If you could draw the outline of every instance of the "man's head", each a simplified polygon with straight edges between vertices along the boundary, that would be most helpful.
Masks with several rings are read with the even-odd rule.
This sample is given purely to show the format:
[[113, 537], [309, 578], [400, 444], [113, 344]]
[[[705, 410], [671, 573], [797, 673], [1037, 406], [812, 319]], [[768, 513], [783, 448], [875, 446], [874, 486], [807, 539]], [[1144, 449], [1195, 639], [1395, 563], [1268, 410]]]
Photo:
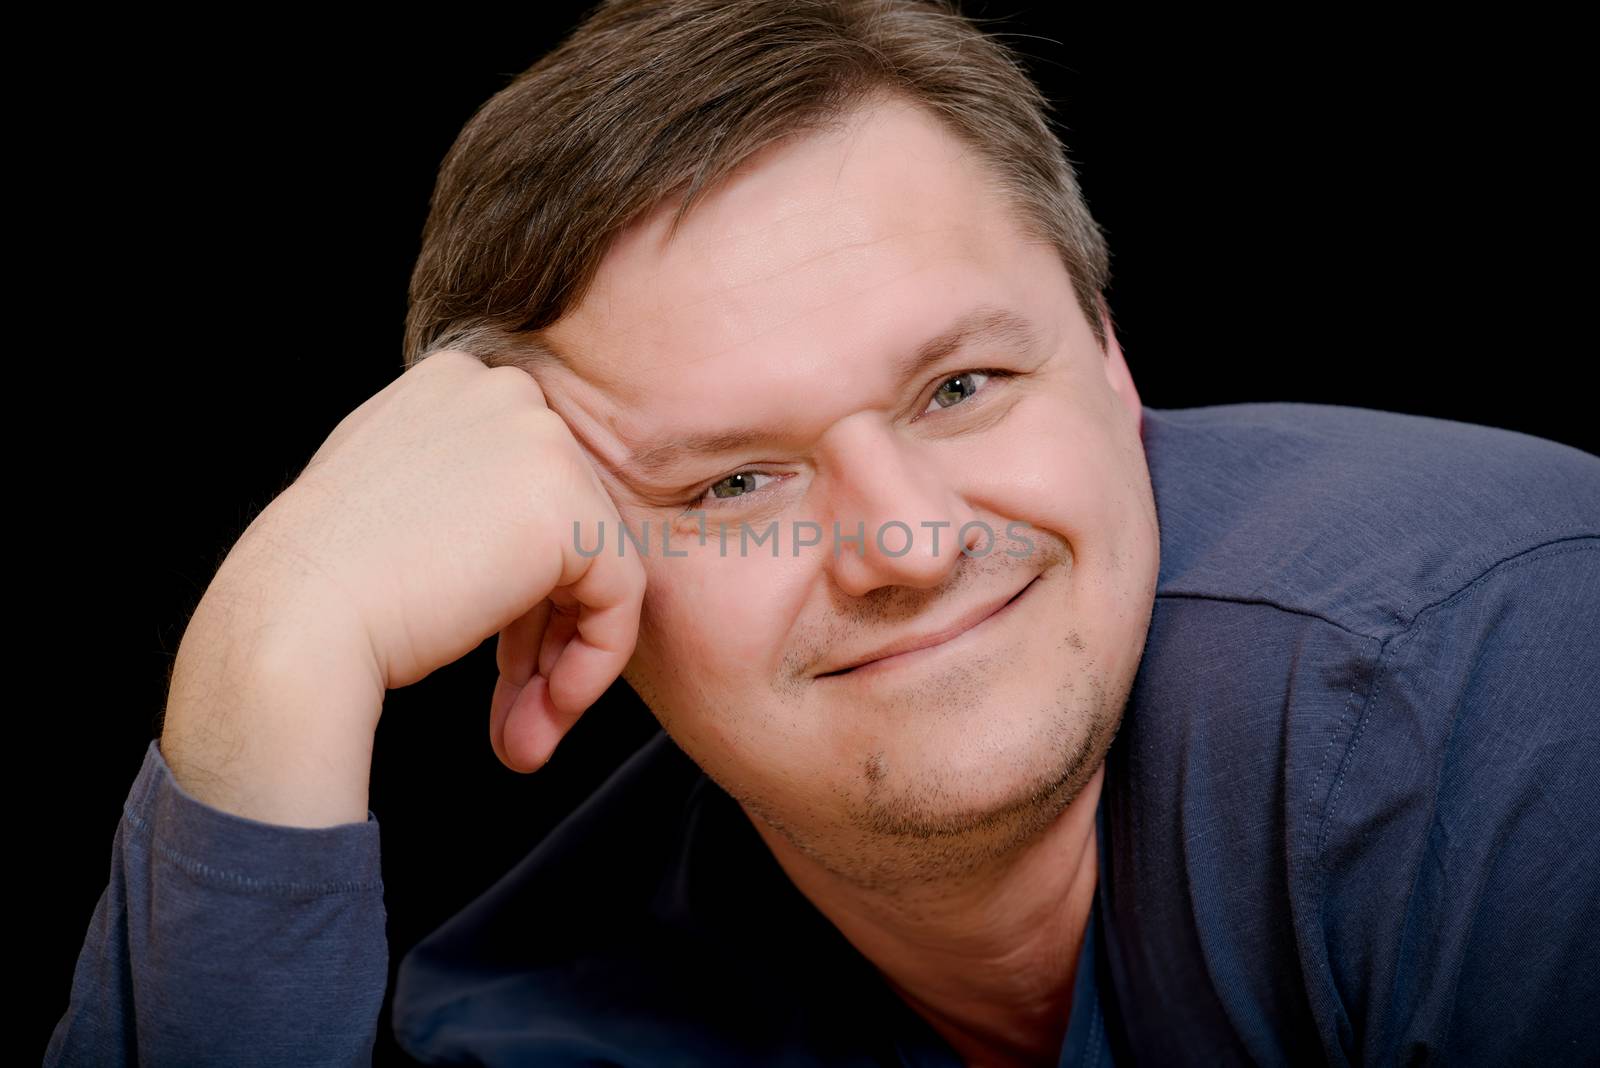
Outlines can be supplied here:
[[676, 222], [745, 159], [772, 144], [835, 123], [867, 96], [891, 89], [937, 112], [964, 143], [988, 163], [995, 195], [1016, 211], [1025, 228], [1056, 247], [1072, 279], [1074, 296], [1103, 347], [1101, 294], [1109, 282], [1109, 252], [1047, 118], [1049, 104], [1006, 49], [941, 0], [616, 0], [599, 4], [570, 37], [483, 105], [463, 129], [441, 167], [411, 284], [405, 341], [407, 367], [441, 347], [465, 350], [498, 364], [539, 358], [539, 332], [581, 299], [612, 239], [642, 213], [672, 202]]
[[[1159, 560], [1156, 515], [1140, 438], [1140, 402], [1099, 300], [1086, 300], [1059, 242], [1031, 222], [993, 162], [924, 99], [897, 82], [879, 85], [784, 137], [770, 139], [698, 191], [692, 213], [661, 197], [612, 233], [579, 292], [531, 334], [505, 338], [484, 359], [525, 364], [598, 467], [630, 531], [650, 535], [640, 639], [625, 676], [681, 748], [749, 811], [770, 842], [858, 886], [894, 890], [965, 875], [1007, 854], [1051, 822], [1094, 775], [1114, 734], [1144, 647]], [[782, 25], [761, 33], [763, 17], [783, 23], [794, 10], [840, 26], [917, 25], [955, 36], [918, 60], [932, 77], [958, 82], [985, 40], [959, 34], [938, 10], [909, 4], [645, 4], [687, 20], [741, 8], [745, 19], [721, 26], [754, 53], [787, 40]], [[425, 257], [523, 259], [518, 243], [548, 232], [515, 220], [516, 186], [501, 169], [499, 198], [479, 190], [471, 210], [491, 213], [506, 249], [453, 244], [447, 233], [464, 206], [436, 198]], [[412, 317], [418, 349], [491, 343], [495, 294], [481, 292], [480, 315], [431, 324]], [[634, 58], [640, 77], [695, 77], [697, 52]], [[849, 670], [872, 655], [936, 640], [1005, 604], [1005, 610], [954, 639]], [[644, 99], [614, 129], [622, 142], [655, 125]], [[466, 299], [418, 266], [430, 307]], [[513, 141], [528, 160], [538, 146], [502, 138], [475, 150], [486, 172]], [[470, 171], [471, 126], [450, 161], [458, 187]], [[598, 17], [615, 25], [647, 18], [608, 7]], [[590, 90], [600, 107], [612, 82], [598, 74]]]

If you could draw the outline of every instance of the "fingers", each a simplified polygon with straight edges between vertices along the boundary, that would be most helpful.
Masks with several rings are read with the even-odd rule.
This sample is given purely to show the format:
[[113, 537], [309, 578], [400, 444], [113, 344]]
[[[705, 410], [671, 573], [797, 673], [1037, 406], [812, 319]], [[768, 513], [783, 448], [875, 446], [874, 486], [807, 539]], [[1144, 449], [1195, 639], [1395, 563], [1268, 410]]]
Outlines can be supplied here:
[[573, 584], [555, 589], [535, 607], [502, 630], [497, 638], [496, 661], [499, 674], [491, 701], [490, 738], [496, 757], [509, 768], [526, 774], [543, 766], [569, 729], [622, 674], [636, 646], [644, 589], [644, 571], [637, 559], [601, 556], [584, 561], [590, 565]]
[[491, 701], [490, 738], [496, 757], [510, 769], [523, 773], [535, 772], [547, 762], [562, 738], [588, 707], [558, 708], [550, 699], [547, 681], [543, 675], [532, 673], [526, 684], [518, 686], [502, 673], [497, 680]]
[[536, 658], [553, 606], [547, 597], [532, 609], [503, 629], [498, 635], [496, 649], [496, 663], [499, 674], [515, 688], [523, 687], [539, 667]]
[[524, 770], [514, 766], [507, 752], [504, 741], [505, 726], [512, 707], [518, 695], [526, 687], [519, 687], [510, 683], [503, 673], [497, 679], [491, 699], [491, 712], [489, 730], [491, 746], [496, 756], [503, 764], [516, 770]]
[[[563, 736], [624, 671], [636, 647], [646, 582], [644, 566], [636, 556], [583, 555], [562, 539], [560, 572], [540, 604], [500, 631], [496, 655], [499, 677], [491, 703], [490, 737], [498, 759], [516, 771], [533, 771], [546, 762]], [[582, 468], [594, 495], [587, 503], [603, 519], [620, 528], [618, 513], [592, 470]]]
[[644, 588], [643, 567], [634, 559], [597, 557], [575, 584], [555, 591], [538, 606], [501, 632], [497, 646], [497, 663], [500, 673], [491, 702], [490, 736], [497, 758], [511, 769], [527, 773], [542, 767], [566, 733], [624, 671], [636, 645]]
[[561, 653], [577, 632], [577, 620], [580, 609], [577, 603], [555, 603], [560, 593], [552, 597], [552, 608], [548, 623], [538, 644], [538, 673], [548, 680]]
[[581, 708], [575, 712], [558, 710], [550, 701], [547, 687], [543, 676], [536, 675], [516, 695], [507, 714], [501, 740], [502, 762], [514, 770], [525, 773], [536, 771], [547, 763], [560, 741], [585, 710]]
[[604, 609], [581, 609], [576, 624], [576, 633], [563, 647], [549, 674], [550, 700], [561, 709], [584, 709], [595, 703], [624, 671], [636, 645], [638, 609], [624, 603]]
[[[541, 652], [541, 672], [549, 681], [550, 699], [560, 708], [582, 710], [595, 702], [624, 670], [636, 647], [645, 587], [645, 570], [637, 557], [600, 555], [587, 562], [592, 564], [567, 591], [577, 603], [576, 619], [559, 607], [553, 612]], [[558, 658], [548, 661], [547, 652], [553, 644], [551, 632], [559, 628], [563, 633]], [[569, 637], [565, 633], [569, 627], [574, 631]]]

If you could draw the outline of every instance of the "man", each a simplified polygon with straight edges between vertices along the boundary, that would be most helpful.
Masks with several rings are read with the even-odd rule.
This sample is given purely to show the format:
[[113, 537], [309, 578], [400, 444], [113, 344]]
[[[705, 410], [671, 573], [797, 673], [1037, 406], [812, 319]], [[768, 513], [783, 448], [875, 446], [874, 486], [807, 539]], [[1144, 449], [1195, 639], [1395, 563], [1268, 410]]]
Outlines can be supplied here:
[[396, 1036], [421, 1059], [500, 1063], [966, 1063], [1498, 1061], [1593, 1055], [1595, 823], [1579, 791], [1596, 754], [1594, 638], [1600, 625], [1600, 463], [1576, 450], [1487, 428], [1308, 404], [1159, 411], [1142, 406], [1102, 303], [1106, 252], [1029, 86], [998, 48], [950, 13], [922, 3], [809, 4], [614, 3], [476, 115], [444, 164], [413, 286], [406, 374], [346, 419], [228, 557], [185, 635], [163, 731], [132, 789], [112, 868], [49, 1059], [361, 1059], [383, 994], [382, 885], [364, 778], [382, 697], [500, 634], [490, 740], [507, 765], [532, 771], [619, 672], [665, 729], [521, 866], [407, 958], [396, 993]]

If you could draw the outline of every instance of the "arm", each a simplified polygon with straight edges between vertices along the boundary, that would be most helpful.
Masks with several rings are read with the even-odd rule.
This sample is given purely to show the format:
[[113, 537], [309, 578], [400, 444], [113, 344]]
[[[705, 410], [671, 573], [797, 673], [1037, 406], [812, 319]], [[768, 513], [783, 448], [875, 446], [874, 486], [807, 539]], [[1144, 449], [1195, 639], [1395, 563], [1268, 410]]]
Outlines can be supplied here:
[[635, 557], [583, 557], [568, 539], [574, 523], [621, 525], [619, 515], [586, 454], [527, 373], [512, 367], [488, 368], [470, 354], [445, 350], [429, 355], [351, 413], [335, 429], [297, 479], [256, 517], [223, 562], [188, 624], [175, 662], [160, 741], [150, 747], [113, 842], [111, 881], [97, 908], [77, 967], [68, 1010], [52, 1038], [47, 1063], [364, 1063], [369, 1061], [388, 970], [376, 823], [367, 805], [373, 743], [385, 695], [457, 660], [497, 633], [500, 678], [490, 703], [489, 738], [501, 762], [522, 772], [541, 767], [567, 730], [621, 673], [634, 649], [644, 592], [644, 567]]
[[109, 883], [95, 910], [77, 963], [67, 1011], [52, 1036], [45, 1064], [297, 1063], [370, 1064], [388, 966], [377, 822], [365, 805], [372, 741], [385, 690], [370, 665], [363, 633], [340, 612], [340, 602], [266, 552], [278, 539], [260, 518], [224, 562], [191, 618], [175, 661], [160, 740], [151, 740], [114, 835]]
[[54, 1031], [44, 1059], [45, 1065], [219, 1063], [240, 1064], [369, 1064], [387, 978], [388, 955], [376, 819], [319, 828], [281, 826], [231, 814], [200, 802], [174, 781], [157, 741], [151, 740], [113, 840], [110, 880], [95, 909], [74, 973], [69, 1006]]

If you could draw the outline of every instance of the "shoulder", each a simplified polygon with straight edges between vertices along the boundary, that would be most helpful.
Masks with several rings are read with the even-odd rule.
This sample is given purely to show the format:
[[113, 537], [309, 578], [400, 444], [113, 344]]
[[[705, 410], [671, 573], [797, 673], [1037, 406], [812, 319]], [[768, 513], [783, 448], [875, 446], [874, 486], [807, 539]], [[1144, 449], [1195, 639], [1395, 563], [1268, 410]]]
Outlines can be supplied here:
[[1587, 1009], [1600, 994], [1600, 938], [1591, 920], [1600, 904], [1600, 812], [1592, 803], [1592, 780], [1600, 753], [1600, 536], [1548, 542], [1509, 556], [1422, 610], [1407, 628], [1384, 644], [1373, 684], [1331, 778], [1307, 885], [1321, 888], [1322, 915], [1351, 1006], [1363, 1017], [1365, 1053], [1374, 1061], [1429, 1056], [1460, 1063], [1557, 1062], [1600, 1041], [1600, 1030]]
[[1364, 408], [1284, 402], [1145, 410], [1144, 439], [1161, 530], [1159, 597], [1201, 597], [1266, 604], [1323, 619], [1353, 633], [1383, 639], [1407, 629], [1420, 613], [1517, 554], [1565, 539], [1600, 536], [1600, 459], [1568, 445], [1501, 428]]
[[1140, 921], [1119, 945], [1153, 1003], [1174, 1004], [1221, 972], [1234, 978], [1214, 991], [1234, 1022], [1270, 1006], [1261, 1048], [1315, 1031], [1320, 1046], [1380, 1061], [1411, 1059], [1402, 1051], [1567, 1050], [1579, 1031], [1571, 988], [1599, 997], [1593, 963], [1600, 953], [1586, 915], [1600, 898], [1600, 822], [1585, 790], [1600, 757], [1600, 459], [1558, 443], [1496, 428], [1362, 409], [1294, 403], [1146, 411], [1145, 441], [1161, 529], [1161, 568], [1151, 629], [1119, 737], [1108, 758], [1106, 813], [1116, 844], [1107, 873], [1111, 903]]

